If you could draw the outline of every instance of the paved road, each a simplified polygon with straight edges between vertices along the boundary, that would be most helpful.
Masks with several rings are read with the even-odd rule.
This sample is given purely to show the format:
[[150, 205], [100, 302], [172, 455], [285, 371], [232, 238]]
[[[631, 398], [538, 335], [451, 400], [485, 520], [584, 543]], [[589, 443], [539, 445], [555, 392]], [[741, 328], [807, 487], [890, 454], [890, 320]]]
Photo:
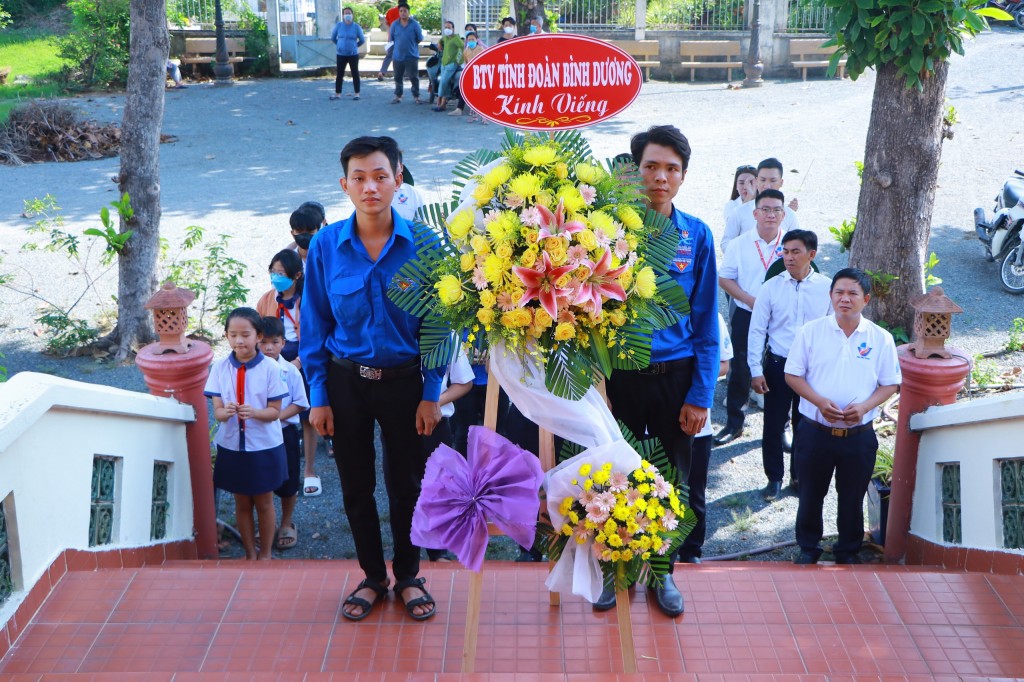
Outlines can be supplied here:
[[[190, 224], [233, 236], [231, 253], [249, 266], [247, 279], [255, 298], [269, 286], [265, 272], [271, 256], [288, 242], [287, 217], [303, 200], [323, 201], [333, 221], [351, 209], [339, 186], [338, 154], [346, 140], [361, 134], [390, 134], [400, 142], [420, 188], [438, 200], [450, 190], [449, 168], [467, 153], [481, 147], [498, 147], [501, 129], [431, 112], [427, 106], [391, 105], [391, 82], [365, 81], [362, 101], [328, 101], [333, 79], [295, 80], [242, 81], [228, 88], [204, 84], [168, 93], [164, 129], [179, 141], [162, 146], [162, 233], [174, 246]], [[722, 230], [721, 210], [735, 166], [777, 155], [787, 167], [785, 191], [801, 198], [800, 224], [819, 232], [823, 270], [833, 272], [847, 262], [825, 228], [855, 214], [859, 186], [853, 162], [862, 158], [874, 81], [870, 72], [858, 80], [771, 81], [758, 90], [732, 90], [719, 83], [647, 83], [631, 110], [586, 132], [597, 155], [608, 156], [627, 150], [630, 135], [655, 123], [675, 123], [689, 136], [694, 153], [678, 205], [708, 221], [718, 236]], [[1024, 315], [1024, 299], [1002, 292], [994, 265], [985, 262], [970, 221], [974, 206], [987, 206], [1012, 168], [1024, 168], [1024, 128], [1019, 123], [1024, 106], [1024, 85], [1019, 66], [1024, 60], [1024, 33], [1000, 27], [967, 45], [967, 57], [953, 59], [947, 95], [962, 117], [954, 139], [945, 143], [934, 212], [932, 248], [942, 260], [937, 271], [949, 295], [967, 310], [954, 321], [955, 342], [973, 353], [1002, 347], [1013, 317]], [[29, 221], [21, 217], [22, 200], [50, 193], [57, 197], [72, 232], [97, 224], [98, 210], [117, 196], [110, 178], [118, 171], [117, 159], [0, 169], [0, 250], [4, 268], [48, 298], [67, 301], [82, 289], [80, 269], [48, 254], [19, 252]], [[729, 511], [752, 504], [757, 516], [753, 530], [744, 534], [722, 532], [708, 542], [712, 552], [791, 538], [791, 504], [765, 506], [746, 494], [762, 485], [753, 424], [746, 438], [717, 454], [708, 497], [723, 526], [731, 523]], [[40, 340], [33, 334], [37, 303], [0, 289], [0, 349], [11, 372], [31, 369], [144, 391], [135, 368], [111, 368], [88, 359], [60, 362], [39, 355]], [[120, 120], [124, 97], [112, 94], [75, 100], [89, 116], [102, 120]], [[88, 298], [80, 309], [87, 317], [108, 306], [116, 279], [108, 275], [98, 296]], [[305, 508], [332, 518], [338, 503], [326, 495]], [[1022, 355], [1002, 359], [1003, 364], [1022, 364]], [[329, 493], [336, 491], [337, 481], [324, 480]]]

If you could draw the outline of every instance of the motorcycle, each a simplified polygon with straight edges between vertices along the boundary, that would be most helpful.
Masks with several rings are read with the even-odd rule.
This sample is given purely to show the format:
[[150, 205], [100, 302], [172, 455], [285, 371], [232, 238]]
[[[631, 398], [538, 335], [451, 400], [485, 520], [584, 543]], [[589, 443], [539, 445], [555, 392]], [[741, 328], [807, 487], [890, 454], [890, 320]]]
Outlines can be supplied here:
[[990, 0], [986, 3], [986, 7], [993, 7], [1003, 11], [1011, 15], [1013, 24], [1019, 29], [1024, 29], [1024, 1], [1016, 2], [1012, 0]]
[[1000, 277], [1004, 290], [1018, 295], [1024, 293], [1024, 243], [1022, 243], [1022, 228], [1024, 228], [1024, 171], [1014, 170], [1015, 176], [1006, 180], [1000, 193], [996, 196], [994, 214], [991, 220], [987, 220], [985, 209], [975, 208], [974, 215], [977, 236], [985, 246], [987, 260], [991, 262], [1000, 261]]

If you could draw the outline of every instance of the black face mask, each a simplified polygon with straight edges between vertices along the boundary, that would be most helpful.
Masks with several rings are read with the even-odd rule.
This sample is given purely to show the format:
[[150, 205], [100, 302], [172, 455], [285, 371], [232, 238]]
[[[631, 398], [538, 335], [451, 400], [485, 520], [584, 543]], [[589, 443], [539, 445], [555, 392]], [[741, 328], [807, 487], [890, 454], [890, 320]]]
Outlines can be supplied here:
[[308, 249], [312, 239], [315, 233], [310, 233], [306, 232], [293, 235], [295, 243], [300, 248], [304, 249]]

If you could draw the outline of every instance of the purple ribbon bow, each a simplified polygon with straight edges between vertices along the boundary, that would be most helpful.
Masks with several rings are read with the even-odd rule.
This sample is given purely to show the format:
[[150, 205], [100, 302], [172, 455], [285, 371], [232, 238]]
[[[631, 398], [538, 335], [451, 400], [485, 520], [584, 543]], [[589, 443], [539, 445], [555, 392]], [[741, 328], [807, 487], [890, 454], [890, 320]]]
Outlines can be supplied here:
[[479, 572], [483, 563], [488, 541], [488, 520], [523, 547], [531, 547], [534, 541], [539, 508], [538, 492], [544, 479], [544, 474], [537, 457], [489, 429], [473, 425], [468, 432], [468, 461], [452, 448], [442, 444], [432, 454], [427, 463], [421, 491], [412, 522], [411, 539], [418, 546], [450, 550], [468, 569]]

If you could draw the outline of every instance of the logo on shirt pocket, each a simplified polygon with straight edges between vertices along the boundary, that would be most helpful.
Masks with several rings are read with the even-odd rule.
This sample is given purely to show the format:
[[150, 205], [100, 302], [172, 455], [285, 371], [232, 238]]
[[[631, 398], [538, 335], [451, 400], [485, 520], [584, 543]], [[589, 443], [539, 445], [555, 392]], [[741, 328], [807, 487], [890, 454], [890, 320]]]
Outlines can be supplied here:
[[867, 346], [866, 342], [862, 342], [857, 348], [858, 357], [861, 359], [869, 359], [870, 352], [873, 350], [872, 348]]

